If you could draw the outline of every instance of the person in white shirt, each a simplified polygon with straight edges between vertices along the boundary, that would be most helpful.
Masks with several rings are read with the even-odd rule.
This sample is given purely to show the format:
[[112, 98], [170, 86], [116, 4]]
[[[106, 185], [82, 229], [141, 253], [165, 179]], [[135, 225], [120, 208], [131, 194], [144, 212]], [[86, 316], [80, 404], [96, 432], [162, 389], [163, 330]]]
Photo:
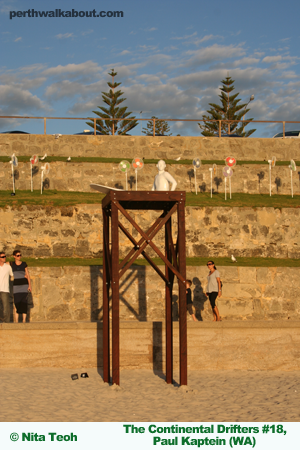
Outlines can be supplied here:
[[208, 282], [206, 292], [206, 296], [208, 296], [212, 308], [214, 319], [214, 321], [221, 321], [221, 320], [218, 309], [216, 305], [216, 301], [217, 297], [221, 297], [222, 292], [221, 291], [221, 285], [220, 274], [215, 265], [213, 261], [208, 261], [207, 266], [209, 269], [209, 273], [207, 279]]
[[6, 263], [6, 256], [4, 251], [0, 252], [0, 300], [2, 300], [3, 306], [4, 318], [4, 322], [9, 323], [10, 321], [10, 298], [9, 283], [9, 279], [14, 280], [12, 269], [10, 265]]

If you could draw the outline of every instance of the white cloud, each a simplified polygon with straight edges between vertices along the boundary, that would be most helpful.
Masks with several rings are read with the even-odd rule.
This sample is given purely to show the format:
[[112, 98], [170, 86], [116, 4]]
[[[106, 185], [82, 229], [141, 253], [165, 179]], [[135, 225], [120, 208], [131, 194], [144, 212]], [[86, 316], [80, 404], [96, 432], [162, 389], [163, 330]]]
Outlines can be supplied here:
[[129, 54], [132, 53], [128, 50], [124, 50], [120, 53], [119, 54], [120, 56]]
[[91, 29], [88, 30], [83, 32], [81, 32], [82, 37], [83, 36], [88, 35], [93, 33], [95, 31]]
[[273, 65], [272, 68], [277, 69], [278, 71], [278, 69], [282, 70], [286, 69], [291, 65], [288, 63], [277, 63]]
[[64, 34], [59, 34], [55, 36], [58, 39], [64, 39], [73, 38], [74, 36], [74, 34], [72, 33], [66, 33]]
[[224, 46], [215, 44], [211, 46], [194, 51], [192, 50], [186, 52], [187, 55], [191, 55], [191, 58], [184, 64], [188, 67], [195, 67], [215, 62], [219, 60], [225, 60], [229, 58], [236, 57], [244, 56], [245, 50], [240, 46], [236, 46], [232, 45]]
[[241, 65], [250, 65], [257, 64], [260, 60], [256, 58], [250, 57], [244, 57], [244, 58], [234, 61], [233, 66], [236, 67], [240, 66]]
[[14, 42], [18, 42], [22, 40], [22, 37], [19, 37], [15, 39]]
[[28, 112], [38, 110], [43, 110], [47, 109], [45, 103], [35, 95], [34, 95], [28, 90], [22, 89], [21, 87], [5, 85], [0, 85], [1, 109], [1, 115], [20, 115], [24, 110]]
[[28, 90], [33, 90], [38, 88], [44, 84], [47, 80], [47, 78], [45, 77], [38, 76], [31, 78], [27, 78], [20, 70], [20, 74], [6, 73], [0, 75], [0, 83], [4, 86], [9, 87], [9, 86], [15, 89]]
[[157, 46], [152, 46], [148, 45], [150, 46], [144, 45], [139, 45], [139, 48], [143, 49], [141, 50], [146, 50], [146, 51], [150, 50], [154, 50], [157, 49]]
[[47, 78], [45, 77], [38, 77], [31, 79], [25, 78], [22, 80], [22, 84], [21, 85], [23, 89], [33, 90], [38, 88], [44, 84], [47, 80]]
[[137, 71], [146, 65], [146, 63], [127, 64], [123, 64], [119, 62], [106, 67], [106, 69], [104, 73], [107, 80], [110, 78], [107, 74], [107, 71], [108, 73], [113, 66], [115, 70], [118, 74], [117, 76], [119, 81], [122, 81], [123, 84], [127, 83], [129, 79], [130, 79], [136, 75]]
[[278, 55], [274, 56], [268, 56], [264, 58], [263, 58], [262, 62], [269, 63], [277, 62], [282, 60], [282, 56], [281, 55]]
[[188, 74], [178, 76], [171, 79], [172, 83], [179, 86], [182, 89], [187, 89], [194, 88], [203, 90], [209, 86], [214, 86], [214, 85], [218, 87], [220, 84], [220, 80], [227, 75], [227, 70], [219, 71], [220, 70], [204, 71], [199, 72], [196, 72]]
[[[298, 102], [298, 104], [294, 102], [284, 102], [275, 110], [270, 112], [268, 116], [270, 121], [271, 120], [278, 120], [293, 121], [298, 119], [299, 121], [300, 115], [300, 107]], [[294, 124], [292, 125], [298, 129], [300, 125], [300, 124]]]
[[192, 42], [196, 45], [198, 45], [209, 40], [216, 39], [224, 39], [223, 37], [218, 35], [214, 35], [210, 34], [211, 35], [207, 35], [200, 39], [197, 39]]
[[96, 63], [92, 61], [88, 61], [78, 64], [68, 64], [64, 66], [60, 65], [50, 68], [44, 70], [42, 74], [46, 76], [60, 76], [64, 75], [65, 77], [68, 73], [69, 78], [70, 77], [95, 74], [102, 70], [100, 66]]
[[37, 63], [31, 65], [22, 67], [18, 69], [18, 71], [24, 73], [22, 74], [27, 74], [34, 73], [38, 72], [46, 68], [46, 64]]
[[[171, 117], [175, 115], [183, 116], [197, 114], [197, 98], [195, 97], [191, 105], [191, 96], [186, 94], [173, 84], [162, 84], [158, 85], [155, 80], [153, 84], [134, 84], [130, 86], [121, 86], [125, 98], [127, 98], [126, 103], [130, 110], [138, 111], [143, 109], [140, 105], [146, 105], [147, 110], [165, 117]], [[96, 98], [83, 102], [76, 103], [72, 109], [72, 113], [75, 114], [84, 113], [95, 108], [100, 104], [99, 100], [102, 104], [102, 97]]]
[[3, 0], [5, 1], [0, 1], [0, 12], [4, 14], [8, 14], [12, 9], [16, 9], [15, 7], [15, 3], [17, 3], [13, 0]]
[[194, 33], [190, 35], [186, 35], [181, 37], [172, 37], [169, 39], [176, 40], [185, 40], [193, 37], [197, 35], [197, 32], [194, 32]]
[[158, 84], [162, 84], [161, 78], [156, 75], [150, 74], [143, 74], [135, 78], [141, 82], [148, 84], [152, 84], [156, 83]]
[[277, 78], [282, 79], [299, 78], [299, 75], [297, 74], [293, 71], [285, 71]]
[[53, 101], [54, 100], [63, 99], [61, 98], [68, 97], [74, 97], [79, 94], [83, 93], [83, 91], [87, 88], [80, 83], [76, 82], [72, 82], [68, 80], [63, 81], [51, 84], [46, 90], [45, 93], [46, 96]]

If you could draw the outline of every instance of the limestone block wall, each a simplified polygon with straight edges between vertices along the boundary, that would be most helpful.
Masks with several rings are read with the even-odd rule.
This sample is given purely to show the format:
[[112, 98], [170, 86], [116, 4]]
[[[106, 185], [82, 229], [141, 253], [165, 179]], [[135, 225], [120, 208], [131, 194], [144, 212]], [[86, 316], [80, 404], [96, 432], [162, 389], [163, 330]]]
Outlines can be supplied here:
[[[300, 210], [296, 208], [285, 208], [281, 209], [267, 208], [235, 208], [226, 207], [214, 208], [186, 207], [186, 233], [187, 257], [197, 256], [202, 257], [230, 256], [233, 252], [234, 256], [253, 256], [287, 258], [300, 258], [300, 237], [298, 231]], [[92, 204], [67, 207], [59, 207], [23, 206], [19, 208], [8, 207], [0, 210], [0, 240], [2, 248], [10, 255], [17, 246], [21, 249], [24, 257], [102, 257], [102, 211], [101, 204]], [[160, 213], [155, 211], [135, 212], [131, 212], [137, 223], [146, 230]], [[131, 248], [133, 244], [120, 232], [120, 255], [126, 255]], [[155, 237], [154, 242], [162, 248], [164, 244], [163, 230]], [[139, 236], [126, 219], [121, 218], [122, 222], [135, 237]], [[154, 252], [149, 249], [149, 254], [154, 256]]]
[[[72, 191], [91, 192], [90, 183], [102, 184], [125, 189], [125, 177], [120, 171], [117, 164], [95, 163], [50, 162], [51, 169], [44, 184], [46, 189], [55, 189], [61, 191]], [[234, 174], [231, 180], [232, 192], [236, 192], [256, 194], [269, 194], [269, 172], [268, 165], [250, 165], [239, 165], [234, 168]], [[195, 192], [194, 170], [192, 166], [168, 164], [167, 169], [174, 177], [178, 183], [177, 190], [184, 190], [188, 192]], [[291, 180], [289, 166], [276, 166], [272, 171], [272, 188], [273, 194], [291, 194]], [[16, 189], [27, 190], [31, 189], [31, 171], [28, 157], [28, 163], [19, 163], [15, 176], [15, 183]], [[157, 170], [154, 164], [146, 164], [138, 174], [138, 190], [151, 190]], [[199, 195], [203, 192], [210, 192], [211, 184], [209, 165], [203, 165], [197, 172], [197, 183]], [[9, 162], [5, 163], [0, 163], [0, 190], [12, 190], [12, 183], [11, 166]], [[213, 177], [213, 192], [224, 192], [225, 184], [222, 172], [223, 166], [217, 166], [217, 172]], [[40, 190], [41, 176], [40, 167], [35, 165], [33, 179], [33, 189]], [[293, 172], [293, 186], [294, 194], [300, 194], [300, 171]], [[132, 169], [128, 174], [128, 190], [136, 190], [136, 180], [135, 173]]]
[[228, 256], [233, 253], [237, 256], [296, 258], [300, 258], [300, 240], [298, 231], [300, 210], [296, 208], [291, 209], [285, 208], [281, 209], [267, 208], [227, 208], [186, 208], [186, 214], [187, 228], [188, 256]]
[[202, 159], [224, 159], [228, 156], [232, 155], [241, 160], [266, 160], [273, 156], [283, 160], [300, 159], [300, 139], [247, 138], [243, 139], [231, 138], [182, 137], [172, 137], [118, 136], [75, 136], [65, 135], [57, 139], [51, 135], [13, 135], [1, 134], [0, 139], [0, 156], [6, 156], [14, 153], [18, 156], [37, 154], [41, 156], [46, 153], [53, 156], [109, 156], [130, 158], [139, 157], [164, 159], [181, 157], [187, 159], [198, 157]]
[[[244, 320], [248, 321], [257, 320], [300, 320], [300, 306], [299, 289], [300, 285], [299, 268], [271, 268], [233, 267], [218, 267], [223, 284], [223, 291], [222, 296], [218, 301], [219, 310], [223, 320]], [[88, 267], [80, 267], [41, 268], [28, 267], [32, 281], [34, 306], [30, 311], [30, 321], [34, 322], [55, 321], [93, 321], [102, 319], [102, 267], [98, 266]], [[133, 266], [122, 278], [120, 284], [120, 320], [146, 322], [153, 321], [160, 321], [164, 320], [165, 302], [165, 287], [163, 282], [151, 267]], [[210, 322], [213, 318], [211, 308], [205, 295], [208, 271], [206, 267], [187, 267], [187, 277], [193, 280], [192, 293], [198, 321]], [[173, 320], [178, 321], [178, 286], [175, 282], [173, 296]], [[187, 315], [190, 322], [191, 317]]]
[[[283, 321], [269, 322], [241, 322], [233, 321], [188, 323], [187, 332], [188, 373], [192, 370], [246, 370], [257, 371], [268, 370], [291, 371], [300, 370], [300, 321]], [[47, 323], [16, 324], [0, 324], [0, 354], [1, 368], [61, 367], [71, 369], [78, 368], [103, 367], [102, 323], [81, 322], [63, 323]], [[163, 322], [140, 322], [120, 321], [120, 361], [121, 373], [120, 378], [122, 387], [122, 369], [146, 369], [161, 372], [165, 370], [165, 330]], [[173, 328], [174, 345], [173, 358], [175, 379], [179, 382], [176, 371], [179, 367], [179, 330], [178, 323], [174, 323]]]

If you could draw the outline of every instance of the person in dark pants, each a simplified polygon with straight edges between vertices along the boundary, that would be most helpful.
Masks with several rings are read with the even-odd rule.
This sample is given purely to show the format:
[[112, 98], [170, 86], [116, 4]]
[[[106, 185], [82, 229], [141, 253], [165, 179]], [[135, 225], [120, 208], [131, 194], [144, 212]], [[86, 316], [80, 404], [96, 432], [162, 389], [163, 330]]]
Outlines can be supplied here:
[[216, 301], [217, 297], [221, 297], [221, 285], [220, 274], [215, 265], [213, 261], [210, 261], [206, 264], [210, 271], [209, 274], [207, 278], [208, 282], [206, 292], [206, 296], [208, 296], [212, 309], [214, 317], [214, 321], [221, 321], [221, 320], [218, 309], [216, 305]]
[[4, 318], [4, 322], [9, 323], [10, 321], [10, 300], [9, 283], [9, 279], [13, 280], [13, 273], [11, 268], [7, 262], [6, 264], [6, 256], [4, 251], [0, 251], [0, 300], [2, 300], [3, 306]]
[[192, 285], [192, 281], [190, 280], [186, 280], [186, 295], [187, 305], [187, 309], [189, 313], [192, 317], [194, 321], [198, 321], [197, 320], [195, 316], [194, 308], [191, 295], [191, 291], [190, 286]]
[[27, 302], [28, 292], [31, 292], [31, 282], [26, 262], [21, 262], [21, 254], [20, 250], [14, 250], [13, 254], [15, 261], [11, 263], [11, 267], [14, 275], [14, 284], [13, 286], [14, 302], [16, 310], [15, 315], [15, 319], [17, 323], [19, 320], [19, 315], [21, 315], [23, 323], [27, 322], [26, 321], [27, 310], [28, 306]]

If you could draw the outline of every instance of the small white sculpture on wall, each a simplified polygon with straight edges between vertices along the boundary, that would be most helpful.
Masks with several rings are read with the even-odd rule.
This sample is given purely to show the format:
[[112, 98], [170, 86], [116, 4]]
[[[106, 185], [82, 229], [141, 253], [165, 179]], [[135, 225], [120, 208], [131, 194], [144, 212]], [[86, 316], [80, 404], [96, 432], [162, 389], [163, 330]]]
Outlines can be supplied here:
[[[166, 165], [165, 161], [161, 160], [160, 160], [157, 165], [158, 173], [155, 177], [152, 189], [152, 191], [173, 191], [176, 189], [177, 183], [173, 176], [169, 173], [165, 171]], [[170, 184], [171, 182], [171, 190], [170, 187], [169, 182]]]

